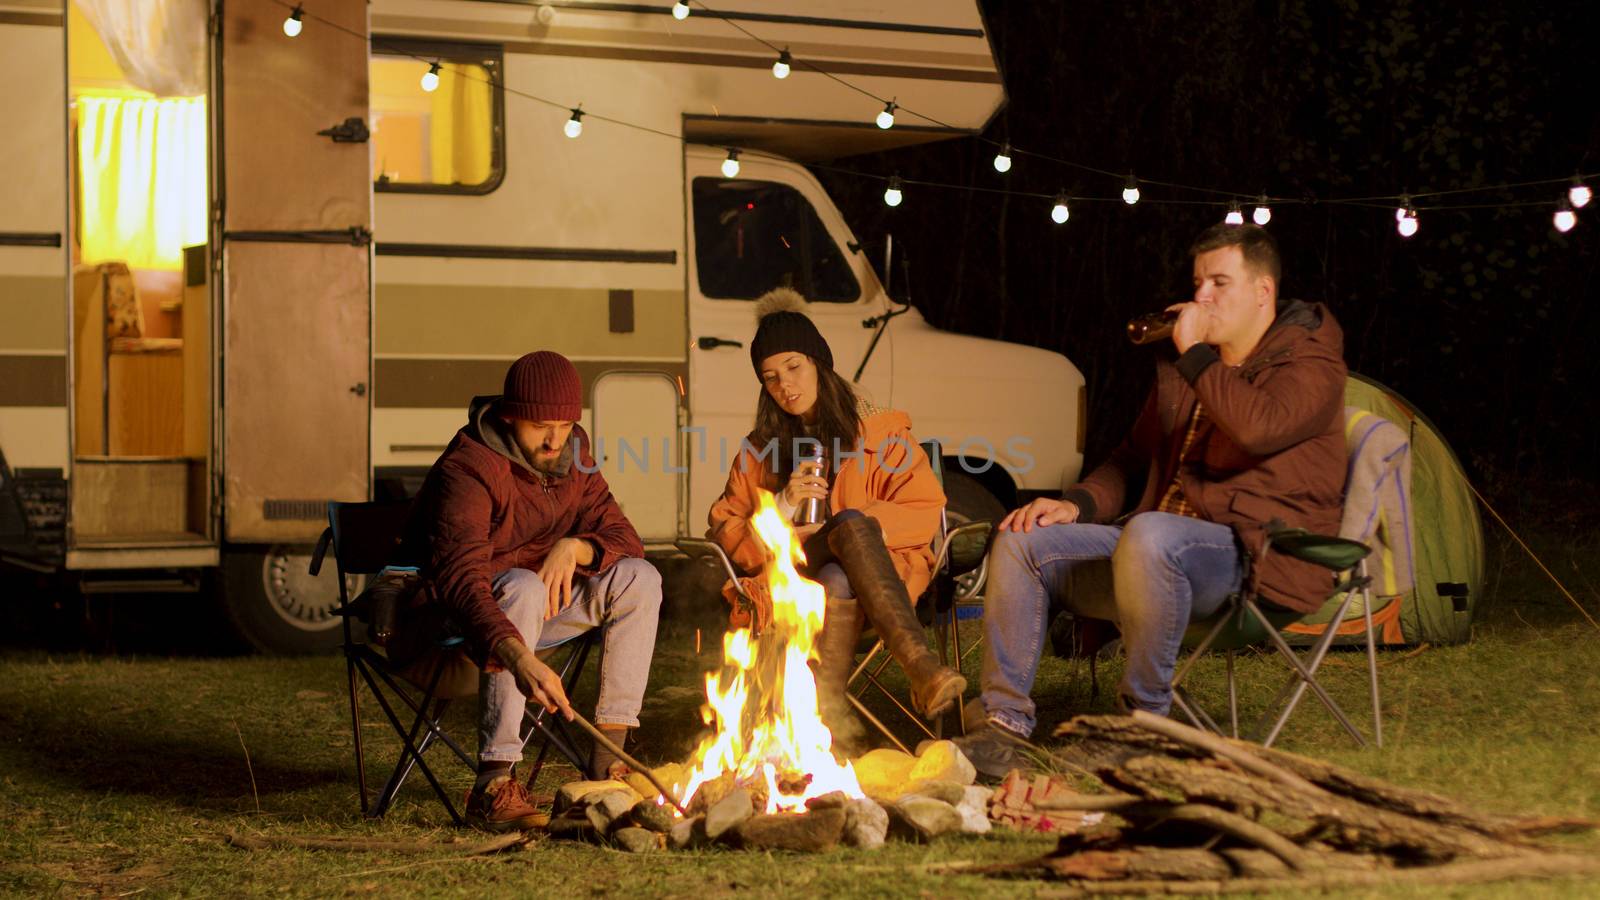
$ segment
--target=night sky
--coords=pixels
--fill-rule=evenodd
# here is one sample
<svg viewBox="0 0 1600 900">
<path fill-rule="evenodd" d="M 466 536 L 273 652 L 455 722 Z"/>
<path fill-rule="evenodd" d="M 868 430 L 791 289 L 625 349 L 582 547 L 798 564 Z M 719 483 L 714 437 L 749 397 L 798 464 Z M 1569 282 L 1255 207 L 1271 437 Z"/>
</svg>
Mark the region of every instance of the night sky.
<svg viewBox="0 0 1600 900">
<path fill-rule="evenodd" d="M 1261 193 L 1309 202 L 1275 206 L 1270 226 L 1285 252 L 1283 295 L 1327 302 L 1345 327 L 1348 363 L 1405 395 L 1436 423 L 1475 477 L 1547 477 L 1595 480 L 1600 433 L 1591 389 L 1600 382 L 1600 354 L 1594 346 L 1599 320 L 1600 202 L 1590 205 L 1570 234 L 1556 233 L 1551 220 L 1566 183 L 1418 199 L 1419 232 L 1408 241 L 1397 235 L 1391 199 L 1360 206 L 1325 201 L 1492 186 L 1600 171 L 1600 3 L 1386 3 L 1367 0 L 1036 2 L 990 0 L 982 4 L 1010 100 L 983 136 L 1093 168 L 1230 192 L 1247 202 Z M 1120 180 L 1020 153 L 1006 176 L 994 171 L 992 144 L 962 139 L 837 162 L 837 167 L 953 185 L 908 189 L 903 206 L 891 210 L 882 203 L 883 183 L 821 168 L 816 172 L 878 260 L 886 232 L 910 258 L 910 299 L 940 328 L 1046 347 L 1067 354 L 1086 375 L 1090 395 L 1088 465 L 1096 464 L 1125 432 L 1152 378 L 1151 350 L 1131 347 L 1120 334 L 1128 318 L 1189 296 L 1189 241 L 1223 216 L 1231 196 L 1143 184 L 1144 200 L 1212 201 L 1205 204 L 1124 206 Z M 1050 222 L 1050 201 L 965 190 L 962 185 L 1105 198 L 1075 202 L 1066 225 Z M 1428 209 L 1441 204 L 1483 206 L 1468 210 Z M 896 297 L 907 287 L 896 264 Z"/>
</svg>

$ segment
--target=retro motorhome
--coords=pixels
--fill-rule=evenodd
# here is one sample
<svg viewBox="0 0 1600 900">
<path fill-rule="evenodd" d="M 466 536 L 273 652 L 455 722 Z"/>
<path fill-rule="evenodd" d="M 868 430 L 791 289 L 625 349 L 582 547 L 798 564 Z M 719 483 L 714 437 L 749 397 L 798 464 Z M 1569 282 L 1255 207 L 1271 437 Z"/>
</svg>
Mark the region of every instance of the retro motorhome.
<svg viewBox="0 0 1600 900">
<path fill-rule="evenodd" d="M 407 494 L 461 424 L 471 396 L 497 392 L 506 364 L 530 349 L 553 348 L 576 360 L 586 384 L 585 419 L 617 496 L 653 551 L 670 553 L 675 537 L 698 534 L 753 415 L 758 388 L 748 360 L 753 297 L 782 284 L 803 292 L 841 370 L 878 403 L 908 410 L 920 435 L 944 441 L 952 517 L 990 516 L 1029 491 L 1055 490 L 1078 475 L 1083 439 L 1083 377 L 1060 354 L 939 331 L 883 288 L 885 235 L 855 235 L 805 165 L 980 131 L 1006 100 L 985 24 L 974 0 L 779 3 L 750 0 L 695 2 L 680 20 L 669 2 L 520 2 L 509 0 L 0 0 L 0 51 L 12 75 L 1 83 L 0 284 L 0 559 L 9 567 L 64 572 L 85 591 L 212 585 L 240 632 L 260 649 L 295 652 L 335 642 L 334 583 L 307 574 L 309 547 L 324 525 L 326 501 Z M 898 103 L 893 128 L 874 124 L 885 103 Z"/>
</svg>

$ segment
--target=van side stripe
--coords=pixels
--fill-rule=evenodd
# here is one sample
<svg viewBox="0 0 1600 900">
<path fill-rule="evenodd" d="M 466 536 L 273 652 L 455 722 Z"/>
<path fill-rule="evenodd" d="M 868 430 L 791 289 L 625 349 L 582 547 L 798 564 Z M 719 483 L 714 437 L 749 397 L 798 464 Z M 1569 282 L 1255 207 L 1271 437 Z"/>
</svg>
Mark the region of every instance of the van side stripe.
<svg viewBox="0 0 1600 900">
<path fill-rule="evenodd" d="M 509 363 L 504 360 L 381 358 L 374 360 L 374 406 L 378 408 L 459 408 L 464 412 L 474 396 L 500 394 Z M 669 362 L 585 361 L 574 361 L 584 388 L 585 406 L 593 408 L 593 385 L 602 374 L 618 371 L 637 371 L 660 372 L 686 384 L 688 373 L 687 362 Z M 759 388 L 753 377 L 750 386 L 752 394 Z"/>
<path fill-rule="evenodd" d="M 0 406 L 47 407 L 65 406 L 67 402 L 66 374 L 67 364 L 63 354 L 49 355 L 0 355 Z"/>
</svg>

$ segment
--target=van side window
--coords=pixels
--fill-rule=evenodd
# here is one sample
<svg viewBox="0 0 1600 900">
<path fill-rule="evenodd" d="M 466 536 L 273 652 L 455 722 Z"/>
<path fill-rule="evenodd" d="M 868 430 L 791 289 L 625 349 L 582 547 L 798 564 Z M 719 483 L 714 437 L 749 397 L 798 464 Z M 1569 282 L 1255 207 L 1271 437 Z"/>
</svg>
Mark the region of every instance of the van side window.
<svg viewBox="0 0 1600 900">
<path fill-rule="evenodd" d="M 375 190 L 392 192 L 486 194 L 498 187 L 505 175 L 504 108 L 502 50 L 499 46 L 418 41 L 373 37 L 369 68 L 372 159 Z M 437 71 L 428 76 L 436 60 Z"/>
<path fill-rule="evenodd" d="M 810 203 L 794 188 L 777 182 L 703 177 L 693 180 L 693 208 L 698 276 L 702 295 L 717 299 L 751 300 L 776 287 L 791 287 L 813 302 L 853 302 L 861 293 L 846 257 L 834 242 Z"/>
</svg>

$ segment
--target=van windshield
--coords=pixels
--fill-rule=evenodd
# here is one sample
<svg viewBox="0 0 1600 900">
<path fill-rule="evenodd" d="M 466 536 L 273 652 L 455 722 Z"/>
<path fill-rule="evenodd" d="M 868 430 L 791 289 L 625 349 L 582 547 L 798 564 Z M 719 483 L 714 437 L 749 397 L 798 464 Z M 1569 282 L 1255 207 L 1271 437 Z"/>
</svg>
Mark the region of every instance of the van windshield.
<svg viewBox="0 0 1600 900">
<path fill-rule="evenodd" d="M 860 288 L 843 253 L 828 234 L 812 205 L 795 188 L 778 182 L 701 177 L 692 182 L 697 269 L 701 294 L 712 299 L 752 300 L 777 287 L 791 287 L 813 302 L 852 302 L 860 296 Z"/>
</svg>

